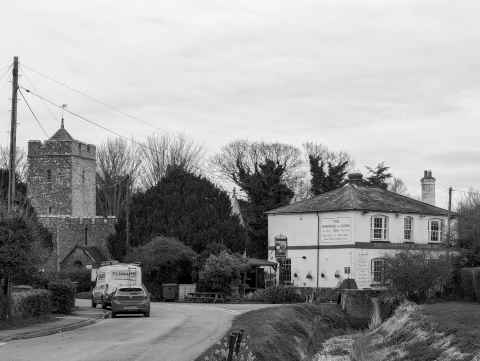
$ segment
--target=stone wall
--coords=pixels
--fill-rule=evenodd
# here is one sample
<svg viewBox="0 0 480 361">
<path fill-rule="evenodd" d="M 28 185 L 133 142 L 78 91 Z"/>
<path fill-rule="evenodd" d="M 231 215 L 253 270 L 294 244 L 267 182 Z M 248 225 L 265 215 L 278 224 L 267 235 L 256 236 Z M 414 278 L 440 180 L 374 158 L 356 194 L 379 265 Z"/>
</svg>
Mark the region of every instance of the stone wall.
<svg viewBox="0 0 480 361">
<path fill-rule="evenodd" d="M 77 157 L 72 157 L 72 216 L 77 217 L 91 217 L 96 215 L 96 165 L 95 161 L 90 159 Z"/>
<path fill-rule="evenodd" d="M 27 194 L 33 206 L 38 214 L 71 214 L 72 210 L 72 199 L 71 195 L 72 181 L 72 160 L 70 156 L 60 154 L 69 150 L 63 144 L 58 142 L 47 143 L 48 146 L 41 147 L 35 142 L 29 142 L 27 186 Z M 48 155 L 44 155 L 48 151 L 55 152 L 56 156 Z"/>
<path fill-rule="evenodd" d="M 115 232 L 115 225 L 117 221 L 115 217 L 95 217 L 87 218 L 59 216 L 40 216 L 39 220 L 52 234 L 52 238 L 54 245 L 53 258 L 56 260 L 48 262 L 47 267 L 52 267 L 52 265 L 57 265 L 64 260 L 67 255 L 73 250 L 76 245 L 83 246 L 94 246 L 100 249 L 105 255 L 109 255 L 107 244 L 108 237 Z"/>
<path fill-rule="evenodd" d="M 95 195 L 96 179 L 96 150 L 95 146 L 81 143 L 77 141 L 29 141 L 28 146 L 28 157 L 29 169 L 27 181 L 28 195 L 37 213 L 41 215 L 69 215 L 81 217 L 91 217 L 96 215 Z"/>
</svg>

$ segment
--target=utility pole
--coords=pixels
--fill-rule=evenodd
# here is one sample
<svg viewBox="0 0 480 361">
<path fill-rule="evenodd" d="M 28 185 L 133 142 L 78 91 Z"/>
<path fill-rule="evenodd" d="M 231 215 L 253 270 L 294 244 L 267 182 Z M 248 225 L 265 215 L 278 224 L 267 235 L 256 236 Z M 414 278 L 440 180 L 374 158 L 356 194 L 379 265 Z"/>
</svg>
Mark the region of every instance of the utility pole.
<svg viewBox="0 0 480 361">
<path fill-rule="evenodd" d="M 446 247 L 447 260 L 449 263 L 450 257 L 450 247 L 451 229 L 450 220 L 451 216 L 451 212 L 452 194 L 453 188 L 449 186 L 448 193 L 449 191 L 448 207 L 447 226 L 446 245 L 447 249 Z"/>
<path fill-rule="evenodd" d="M 16 136 L 17 114 L 17 103 L 18 81 L 18 58 L 16 55 L 13 59 L 12 82 L 12 92 L 11 119 L 10 142 L 9 176 L 8 193 L 7 197 L 8 199 L 7 205 L 8 213 L 12 212 L 15 201 L 15 188 L 16 176 L 15 172 L 16 160 Z"/>
<path fill-rule="evenodd" d="M 125 253 L 127 254 L 129 250 L 130 244 L 130 193 L 130 176 L 127 176 L 127 180 L 126 199 L 126 245 Z"/>
</svg>

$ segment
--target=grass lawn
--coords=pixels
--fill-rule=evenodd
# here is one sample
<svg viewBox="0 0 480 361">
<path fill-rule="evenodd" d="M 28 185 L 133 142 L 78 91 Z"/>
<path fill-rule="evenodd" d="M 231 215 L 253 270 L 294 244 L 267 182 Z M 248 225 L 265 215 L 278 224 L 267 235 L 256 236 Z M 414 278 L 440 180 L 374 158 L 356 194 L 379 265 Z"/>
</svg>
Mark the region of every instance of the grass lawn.
<svg viewBox="0 0 480 361">
<path fill-rule="evenodd" d="M 455 345 L 463 352 L 469 353 L 480 349 L 480 303 L 456 302 L 447 302 L 425 305 L 422 306 L 422 312 L 433 321 L 438 326 L 437 331 L 443 332 L 449 335 L 455 335 Z"/>
</svg>

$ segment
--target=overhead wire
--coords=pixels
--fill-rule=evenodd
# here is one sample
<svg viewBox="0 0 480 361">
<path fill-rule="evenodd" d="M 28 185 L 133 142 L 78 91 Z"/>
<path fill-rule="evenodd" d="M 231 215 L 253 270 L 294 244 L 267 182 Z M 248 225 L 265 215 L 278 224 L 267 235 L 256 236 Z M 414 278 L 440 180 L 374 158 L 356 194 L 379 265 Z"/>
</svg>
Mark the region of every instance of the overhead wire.
<svg viewBox="0 0 480 361">
<path fill-rule="evenodd" d="M 107 108 L 116 113 L 124 116 L 131 119 L 139 121 L 151 127 L 156 130 L 162 131 L 161 129 L 149 122 L 143 119 L 125 112 L 119 109 L 114 106 L 109 104 L 86 93 L 85 91 L 79 90 L 71 86 L 48 75 L 38 71 L 27 65 L 23 64 L 23 67 L 36 74 L 48 80 L 66 88 L 82 96 Z"/>
<path fill-rule="evenodd" d="M 148 146 L 142 143 L 138 142 L 133 139 L 127 137 L 109 128 L 104 126 L 98 122 L 88 118 L 70 110 L 70 109 L 66 108 L 61 105 L 57 104 L 53 101 L 33 91 L 22 86 L 19 86 L 21 89 L 43 101 L 46 102 L 55 107 L 63 110 L 69 114 L 88 123 L 93 125 L 106 131 L 116 136 L 124 139 L 133 143 L 134 143 L 140 147 L 151 150 Z"/>
<path fill-rule="evenodd" d="M 20 74 L 22 78 L 26 79 L 30 86 L 30 87 L 36 91 L 38 91 L 38 89 L 33 82 L 31 78 L 26 74 L 28 73 L 24 71 L 24 68 L 23 63 L 19 63 L 19 68 Z M 55 114 L 49 104 L 42 102 L 42 104 L 51 116 L 53 120 L 58 121 L 58 115 Z"/>
<path fill-rule="evenodd" d="M 21 89 L 19 89 L 19 92 L 24 101 L 38 125 L 43 132 L 46 137 L 48 138 L 48 134 L 42 124 L 38 118 L 30 105 L 24 95 Z"/>
</svg>

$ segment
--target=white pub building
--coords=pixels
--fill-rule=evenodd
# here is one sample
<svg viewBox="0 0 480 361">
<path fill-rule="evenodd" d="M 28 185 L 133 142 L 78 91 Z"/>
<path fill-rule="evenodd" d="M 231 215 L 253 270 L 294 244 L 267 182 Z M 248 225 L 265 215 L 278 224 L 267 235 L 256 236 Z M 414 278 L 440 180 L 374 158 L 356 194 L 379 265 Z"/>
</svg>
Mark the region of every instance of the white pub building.
<svg viewBox="0 0 480 361">
<path fill-rule="evenodd" d="M 421 181 L 422 189 L 422 202 L 381 188 L 366 185 L 359 173 L 350 174 L 347 183 L 341 188 L 267 212 L 268 218 L 268 259 L 279 263 L 277 275 L 280 284 L 291 284 L 302 287 L 336 287 L 346 278 L 353 278 L 359 288 L 371 288 L 382 285 L 384 257 L 406 249 L 425 250 L 436 253 L 444 251 L 445 231 L 448 211 L 435 206 L 435 181 L 431 171 L 426 171 Z"/>
</svg>

